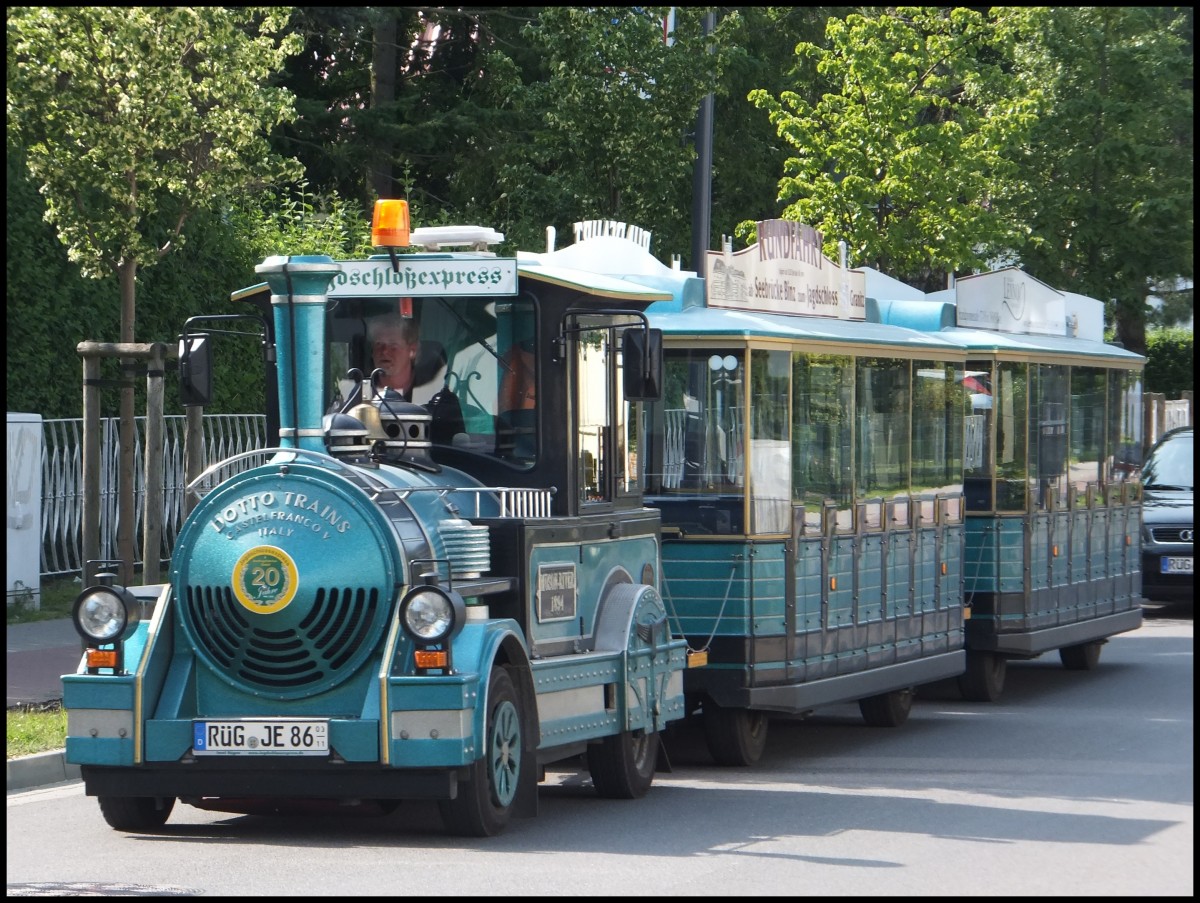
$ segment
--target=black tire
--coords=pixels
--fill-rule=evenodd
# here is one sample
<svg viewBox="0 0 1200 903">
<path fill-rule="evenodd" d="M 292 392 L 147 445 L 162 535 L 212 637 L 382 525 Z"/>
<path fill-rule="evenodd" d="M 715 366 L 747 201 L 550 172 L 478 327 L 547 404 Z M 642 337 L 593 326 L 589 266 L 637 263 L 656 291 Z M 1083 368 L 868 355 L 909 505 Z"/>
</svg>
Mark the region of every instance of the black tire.
<svg viewBox="0 0 1200 903">
<path fill-rule="evenodd" d="M 898 727 L 906 721 L 911 710 L 915 692 L 915 688 L 909 687 L 865 698 L 859 700 L 859 708 L 865 723 L 872 727 Z"/>
<path fill-rule="evenodd" d="M 587 751 L 587 765 L 595 788 L 599 796 L 609 799 L 637 799 L 645 796 L 652 784 L 656 768 L 660 741 L 658 732 L 626 732 L 605 738 L 600 742 L 589 745 Z"/>
<path fill-rule="evenodd" d="M 1103 641 L 1096 641 L 1060 648 L 1059 653 L 1062 664 L 1067 670 L 1078 671 L 1087 671 L 1095 669 L 1099 663 Z"/>
<path fill-rule="evenodd" d="M 478 837 L 495 836 L 505 829 L 512 816 L 514 802 L 518 797 L 523 751 L 523 728 L 519 701 L 511 678 L 505 667 L 493 668 L 489 679 L 483 755 L 470 766 L 470 779 L 460 783 L 455 799 L 439 801 L 439 809 L 447 830 L 454 835 Z"/>
<path fill-rule="evenodd" d="M 138 832 L 151 831 L 162 827 L 170 816 L 176 802 L 175 798 L 98 796 L 98 801 L 102 815 L 110 827 L 118 831 Z"/>
<path fill-rule="evenodd" d="M 753 766 L 761 757 L 766 745 L 769 723 L 768 715 L 764 712 L 740 708 L 726 708 L 706 700 L 702 712 L 705 735 L 708 748 L 718 765 L 733 767 Z"/>
<path fill-rule="evenodd" d="M 970 701 L 995 702 L 1001 697 L 1005 681 L 1007 668 L 1007 658 L 997 653 L 968 651 L 966 659 L 966 669 L 958 679 L 959 689 L 964 698 Z"/>
</svg>

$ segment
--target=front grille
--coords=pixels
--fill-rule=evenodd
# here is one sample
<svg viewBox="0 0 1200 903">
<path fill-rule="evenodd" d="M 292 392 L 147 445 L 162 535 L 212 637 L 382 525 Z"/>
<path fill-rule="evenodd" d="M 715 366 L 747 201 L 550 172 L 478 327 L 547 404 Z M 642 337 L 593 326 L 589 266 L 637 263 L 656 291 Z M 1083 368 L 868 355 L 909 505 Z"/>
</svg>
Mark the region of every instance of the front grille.
<svg viewBox="0 0 1200 903">
<path fill-rule="evenodd" d="M 1185 526 L 1155 527 L 1150 530 L 1153 540 L 1158 543 L 1192 543 L 1192 525 Z M 1186 539 L 1184 535 L 1186 532 Z"/>
<path fill-rule="evenodd" d="M 355 666 L 361 658 L 357 654 L 370 639 L 369 633 L 379 608 L 378 589 L 348 588 L 323 588 L 318 590 L 308 613 L 296 626 L 270 630 L 253 624 L 228 587 L 188 586 L 186 617 L 197 644 L 215 666 L 234 680 L 255 687 L 278 691 L 302 689 L 336 676 L 341 669 Z M 270 626 L 271 615 L 253 617 Z"/>
</svg>

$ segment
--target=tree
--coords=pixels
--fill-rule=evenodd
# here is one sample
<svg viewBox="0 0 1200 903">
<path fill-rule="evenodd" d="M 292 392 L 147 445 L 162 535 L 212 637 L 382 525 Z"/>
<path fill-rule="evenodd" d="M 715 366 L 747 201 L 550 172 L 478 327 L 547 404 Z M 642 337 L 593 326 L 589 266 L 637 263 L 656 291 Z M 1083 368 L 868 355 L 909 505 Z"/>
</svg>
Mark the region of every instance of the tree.
<svg viewBox="0 0 1200 903">
<path fill-rule="evenodd" d="M 138 267 L 149 266 L 182 243 L 189 214 L 237 191 L 295 170 L 268 150 L 264 133 L 295 114 L 288 93 L 267 83 L 299 41 L 294 36 L 276 37 L 291 15 L 287 8 L 147 7 L 14 7 L 8 14 L 8 125 L 14 139 L 24 146 L 28 166 L 46 201 L 46 216 L 84 275 L 95 278 L 115 272 L 120 286 L 121 343 L 134 343 Z M 131 386 L 121 392 L 121 548 L 128 580 L 133 558 L 134 393 Z"/>
<path fill-rule="evenodd" d="M 814 63 L 822 96 L 814 103 L 809 100 L 809 85 L 774 96 L 762 89 L 752 92 L 752 100 L 770 113 L 771 121 L 794 150 L 779 183 L 780 198 L 788 202 L 783 218 L 805 222 L 824 233 L 826 254 L 836 260 L 838 240 L 846 240 L 853 265 L 870 265 L 926 290 L 943 289 L 947 273 L 982 268 L 991 257 L 1023 244 L 1022 229 L 1006 200 L 1019 185 L 1015 157 L 1035 119 L 1036 90 L 1018 88 L 1008 66 L 1009 51 L 986 16 L 966 8 L 900 7 L 869 15 L 855 14 L 827 21 L 827 48 L 801 41 L 796 55 Z M 748 238 L 754 224 L 739 226 L 739 234 Z"/>
<path fill-rule="evenodd" d="M 553 224 L 561 235 L 575 220 L 616 218 L 652 230 L 659 255 L 683 251 L 691 245 L 689 219 L 694 151 L 689 141 L 700 99 L 715 84 L 714 59 L 701 35 L 699 8 L 678 8 L 676 42 L 668 48 L 662 37 L 665 8 L 612 7 L 596 8 L 547 7 L 521 32 L 534 54 L 514 60 L 508 47 L 495 46 L 487 58 L 486 90 L 496 106 L 508 111 L 512 132 L 489 136 L 479 170 L 471 175 L 472 196 L 481 208 L 486 198 L 496 220 L 521 231 L 511 236 L 524 248 L 542 244 L 541 228 Z"/>
<path fill-rule="evenodd" d="M 1130 350 L 1146 353 L 1147 297 L 1186 294 L 1185 304 L 1192 300 L 1194 214 L 1192 9 L 1167 7 L 1008 7 L 1003 20 L 1013 31 L 1022 80 L 1044 95 L 1044 109 L 1021 161 L 1027 192 L 1020 200 L 1033 239 L 1021 253 L 1022 264 L 1033 275 L 1057 287 L 1105 300 L 1118 339 Z"/>
<path fill-rule="evenodd" d="M 789 146 L 774 127 L 766 111 L 747 100 L 752 90 L 759 89 L 776 96 L 789 89 L 805 95 L 811 104 L 821 98 L 811 61 L 794 54 L 797 43 L 822 41 L 829 16 L 850 13 L 848 8 L 792 6 L 788 7 L 745 7 L 722 13 L 713 36 L 720 76 L 714 90 L 714 116 L 711 233 L 707 247 L 718 250 L 721 235 L 733 235 L 738 224 L 781 217 L 785 205 L 779 201 L 779 179 L 789 154 Z"/>
<path fill-rule="evenodd" d="M 511 112 L 496 107 L 486 87 L 491 78 L 485 60 L 490 48 L 498 44 L 522 60 L 528 55 L 517 32 L 537 12 L 513 8 L 312 7 L 298 10 L 294 23 L 304 40 L 304 51 L 288 60 L 284 82 L 296 93 L 299 118 L 281 129 L 272 141 L 278 151 L 299 158 L 318 193 L 334 192 L 369 209 L 376 196 L 406 196 L 412 205 L 414 226 L 468 221 L 473 208 L 489 202 L 495 186 L 486 180 L 491 169 L 487 155 L 492 145 L 520 140 Z M 479 188 L 486 188 L 486 195 L 475 200 Z"/>
<path fill-rule="evenodd" d="M 280 124 L 270 139 L 276 152 L 302 161 L 307 178 L 319 193 L 330 192 L 361 203 L 365 207 L 369 204 L 368 179 L 375 149 L 364 119 L 370 116 L 372 102 L 372 23 L 379 18 L 394 24 L 388 46 L 394 56 L 398 50 L 394 28 L 397 15 L 416 15 L 410 11 L 361 7 L 306 7 L 297 9 L 289 24 L 302 43 L 302 49 L 288 58 L 279 79 L 295 97 L 296 118 Z"/>
</svg>

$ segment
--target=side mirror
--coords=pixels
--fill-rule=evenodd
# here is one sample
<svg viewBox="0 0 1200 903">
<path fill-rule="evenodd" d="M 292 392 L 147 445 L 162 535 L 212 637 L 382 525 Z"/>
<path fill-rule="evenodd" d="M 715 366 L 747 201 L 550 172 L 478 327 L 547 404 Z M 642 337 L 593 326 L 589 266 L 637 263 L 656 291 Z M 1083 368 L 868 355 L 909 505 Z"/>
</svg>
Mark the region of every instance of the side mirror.
<svg viewBox="0 0 1200 903">
<path fill-rule="evenodd" d="M 180 338 L 179 349 L 180 393 L 182 406 L 187 407 L 208 405 L 212 400 L 212 370 L 210 337 L 206 334 L 185 334 Z"/>
<path fill-rule="evenodd" d="M 649 328 L 630 328 L 625 330 L 622 337 L 623 392 L 627 400 L 654 401 L 661 398 L 663 378 L 663 359 L 662 330 Z"/>
</svg>

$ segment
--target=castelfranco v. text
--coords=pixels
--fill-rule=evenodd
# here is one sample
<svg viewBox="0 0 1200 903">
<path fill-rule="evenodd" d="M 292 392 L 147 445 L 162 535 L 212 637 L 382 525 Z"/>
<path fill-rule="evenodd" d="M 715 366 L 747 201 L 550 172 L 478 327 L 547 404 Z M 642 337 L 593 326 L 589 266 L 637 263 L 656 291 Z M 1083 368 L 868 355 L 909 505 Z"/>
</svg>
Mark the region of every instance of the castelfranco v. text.
<svg viewBox="0 0 1200 903">
<path fill-rule="evenodd" d="M 288 491 L 280 495 L 270 490 L 247 495 L 227 505 L 210 522 L 215 531 L 232 538 L 243 533 L 253 526 L 290 524 L 327 537 L 333 532 L 346 533 L 352 524 L 332 505 L 317 499 L 311 499 L 305 494 Z"/>
</svg>

